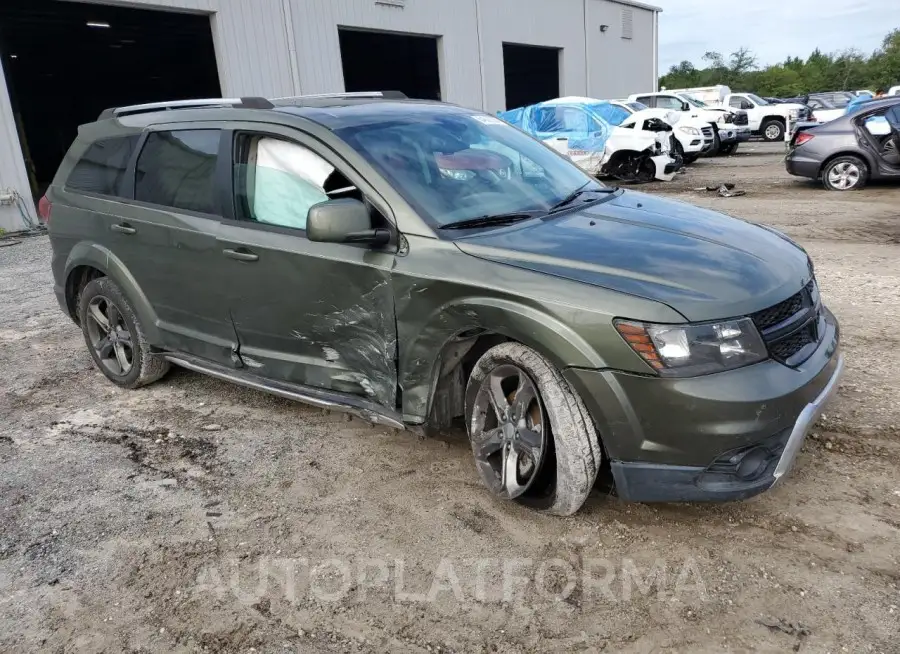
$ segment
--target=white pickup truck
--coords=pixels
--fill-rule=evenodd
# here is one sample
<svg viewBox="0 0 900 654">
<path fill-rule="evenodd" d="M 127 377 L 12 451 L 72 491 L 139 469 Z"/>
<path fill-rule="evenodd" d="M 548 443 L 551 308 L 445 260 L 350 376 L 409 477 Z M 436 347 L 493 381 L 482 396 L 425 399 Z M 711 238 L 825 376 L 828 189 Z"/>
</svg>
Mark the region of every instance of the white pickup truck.
<svg viewBox="0 0 900 654">
<path fill-rule="evenodd" d="M 714 145 L 710 151 L 710 155 L 717 154 L 731 155 L 736 149 L 739 143 L 749 140 L 751 135 L 746 114 L 742 112 L 737 112 L 718 106 L 710 106 L 688 93 L 671 91 L 659 91 L 650 93 L 634 94 L 628 97 L 628 102 L 639 102 L 651 108 L 657 108 L 680 112 L 687 117 L 701 119 L 713 128 Z"/>
<path fill-rule="evenodd" d="M 801 104 L 789 103 L 773 104 L 752 93 L 732 93 L 729 87 L 723 85 L 719 86 L 684 89 L 679 92 L 690 94 L 709 105 L 745 111 L 747 114 L 751 131 L 767 141 L 780 141 L 784 140 L 788 123 L 809 120 L 809 109 Z"/>
</svg>

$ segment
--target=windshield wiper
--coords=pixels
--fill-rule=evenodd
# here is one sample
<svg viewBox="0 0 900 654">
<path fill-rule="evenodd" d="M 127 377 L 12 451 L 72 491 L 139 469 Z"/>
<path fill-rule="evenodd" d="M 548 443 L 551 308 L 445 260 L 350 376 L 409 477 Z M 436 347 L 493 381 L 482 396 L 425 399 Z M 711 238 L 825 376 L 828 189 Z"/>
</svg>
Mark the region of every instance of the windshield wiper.
<svg viewBox="0 0 900 654">
<path fill-rule="evenodd" d="M 515 212 L 503 214 L 489 215 L 468 219 L 450 223 L 439 227 L 443 230 L 456 230 L 485 227 L 508 225 L 535 217 L 536 213 Z"/>
<path fill-rule="evenodd" d="M 606 194 L 614 192 L 618 190 L 618 187 L 605 187 L 590 189 L 586 189 L 585 187 L 592 183 L 588 181 L 586 184 L 578 188 L 565 198 L 549 209 L 548 214 L 553 214 L 564 209 L 584 194 L 593 193 L 602 193 Z"/>
</svg>

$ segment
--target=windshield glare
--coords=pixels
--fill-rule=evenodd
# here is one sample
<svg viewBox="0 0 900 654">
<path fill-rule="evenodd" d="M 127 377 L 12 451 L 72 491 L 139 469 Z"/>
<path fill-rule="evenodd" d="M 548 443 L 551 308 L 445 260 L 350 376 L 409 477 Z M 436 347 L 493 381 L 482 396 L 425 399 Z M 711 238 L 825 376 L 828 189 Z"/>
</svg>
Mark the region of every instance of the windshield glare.
<svg viewBox="0 0 900 654">
<path fill-rule="evenodd" d="M 512 213 L 547 212 L 577 189 L 604 188 L 575 165 L 524 133 L 493 116 L 435 113 L 338 129 L 335 133 L 368 160 L 423 217 L 437 227 L 469 219 Z"/>
<path fill-rule="evenodd" d="M 750 93 L 746 95 L 756 104 L 762 106 L 767 106 L 771 104 L 762 98 L 754 94 Z"/>
<path fill-rule="evenodd" d="M 679 97 L 696 107 L 701 108 L 706 108 L 707 106 L 705 103 L 693 96 L 686 94 Z"/>
</svg>

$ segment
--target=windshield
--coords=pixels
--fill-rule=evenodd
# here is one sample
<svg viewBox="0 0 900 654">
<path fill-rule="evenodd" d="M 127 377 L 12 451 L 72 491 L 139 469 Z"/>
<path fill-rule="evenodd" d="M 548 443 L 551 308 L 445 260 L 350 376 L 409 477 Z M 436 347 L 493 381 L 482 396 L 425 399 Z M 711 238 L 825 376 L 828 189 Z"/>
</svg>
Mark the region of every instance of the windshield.
<svg viewBox="0 0 900 654">
<path fill-rule="evenodd" d="M 705 103 L 693 96 L 688 94 L 682 94 L 677 96 L 686 101 L 692 105 L 699 108 L 705 108 L 708 106 Z"/>
<path fill-rule="evenodd" d="M 768 106 L 771 104 L 762 98 L 752 93 L 748 93 L 747 96 L 756 104 L 760 106 Z"/>
<path fill-rule="evenodd" d="M 401 120 L 394 119 L 337 129 L 335 133 L 366 158 L 423 217 L 437 227 L 479 217 L 529 212 L 546 213 L 577 189 L 605 188 L 575 165 L 524 133 L 493 116 L 441 113 L 415 115 Z"/>
</svg>

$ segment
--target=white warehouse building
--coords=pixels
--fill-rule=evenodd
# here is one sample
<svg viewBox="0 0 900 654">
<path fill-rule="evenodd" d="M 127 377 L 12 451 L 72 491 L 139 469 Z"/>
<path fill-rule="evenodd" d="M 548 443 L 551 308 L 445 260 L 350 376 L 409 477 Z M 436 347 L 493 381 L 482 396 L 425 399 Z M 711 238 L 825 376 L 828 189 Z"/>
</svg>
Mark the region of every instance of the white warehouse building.
<svg viewBox="0 0 900 654">
<path fill-rule="evenodd" d="M 94 120 L 108 106 L 187 98 L 257 96 L 278 97 L 365 90 L 398 90 L 416 98 L 439 99 L 492 113 L 559 96 L 572 95 L 611 99 L 657 88 L 658 7 L 631 0 L 4 0 L 0 2 L 0 227 L 9 232 L 24 228 L 26 217 L 35 218 L 35 201 L 43 194 L 80 124 Z"/>
</svg>

